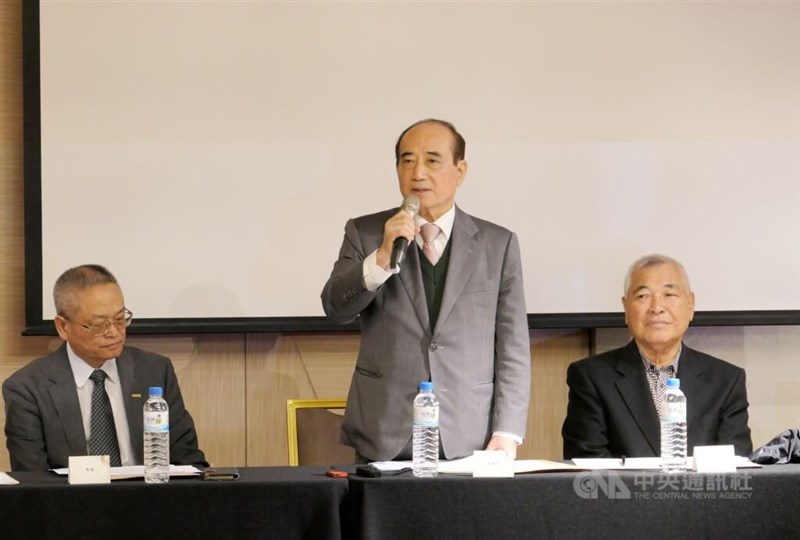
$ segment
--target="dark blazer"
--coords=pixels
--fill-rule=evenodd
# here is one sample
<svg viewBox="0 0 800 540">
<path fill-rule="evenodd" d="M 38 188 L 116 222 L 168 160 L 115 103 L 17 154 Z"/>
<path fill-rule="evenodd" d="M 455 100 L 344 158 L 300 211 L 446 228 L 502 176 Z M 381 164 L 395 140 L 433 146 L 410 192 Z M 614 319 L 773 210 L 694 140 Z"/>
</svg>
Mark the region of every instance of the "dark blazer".
<svg viewBox="0 0 800 540">
<path fill-rule="evenodd" d="M 644 367 L 635 342 L 631 341 L 627 346 L 576 362 L 569 366 L 567 374 L 569 397 L 567 416 L 562 428 L 564 458 L 587 457 L 654 457 L 660 455 L 660 425 L 647 381 Z M 732 444 L 737 455 L 749 456 L 752 451 L 744 370 L 726 362 L 689 348 L 683 345 L 677 373 L 681 388 L 687 399 L 688 452 L 691 456 L 694 446 Z"/>
<path fill-rule="evenodd" d="M 471 217 L 457 208 L 450 243 L 450 257 L 440 312 L 431 332 L 417 246 L 412 244 L 398 275 L 392 276 L 374 293 L 366 289 L 363 274 L 363 260 L 381 245 L 384 224 L 397 209 L 348 220 L 339 257 L 322 292 L 322 303 L 328 318 L 342 323 L 360 319 L 362 331 L 360 349 L 349 392 L 342 433 L 342 443 L 354 447 L 361 456 L 371 460 L 390 460 L 405 448 L 412 434 L 412 402 L 420 381 L 432 380 L 440 403 L 440 438 L 446 458 L 462 457 L 484 447 L 495 430 L 525 436 L 530 388 L 530 342 L 524 298 L 520 253 L 516 236 L 505 228 Z"/>
<path fill-rule="evenodd" d="M 68 467 L 68 456 L 87 454 L 86 440 L 74 378 L 64 344 L 49 355 L 35 360 L 16 372 L 3 383 L 2 392 L 5 403 L 5 432 L 12 470 L 43 470 Z M 143 408 L 150 386 L 162 386 L 169 407 L 170 423 L 170 463 L 207 466 L 203 452 L 199 450 L 193 420 L 184 405 L 173 366 L 168 358 L 131 347 L 125 347 L 117 360 L 117 364 L 134 455 L 137 464 L 143 464 Z"/>
</svg>

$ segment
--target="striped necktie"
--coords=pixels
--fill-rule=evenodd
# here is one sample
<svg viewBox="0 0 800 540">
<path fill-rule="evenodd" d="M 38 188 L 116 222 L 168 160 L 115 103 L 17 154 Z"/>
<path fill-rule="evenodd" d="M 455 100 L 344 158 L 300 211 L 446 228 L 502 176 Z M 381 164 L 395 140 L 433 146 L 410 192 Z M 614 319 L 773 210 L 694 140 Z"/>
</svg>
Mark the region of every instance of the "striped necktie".
<svg viewBox="0 0 800 540">
<path fill-rule="evenodd" d="M 105 389 L 104 382 L 107 375 L 103 370 L 95 369 L 90 377 L 94 384 L 91 402 L 90 435 L 90 441 L 89 445 L 90 455 L 109 455 L 111 466 L 121 466 L 120 454 L 112 409 L 108 395 Z"/>
</svg>

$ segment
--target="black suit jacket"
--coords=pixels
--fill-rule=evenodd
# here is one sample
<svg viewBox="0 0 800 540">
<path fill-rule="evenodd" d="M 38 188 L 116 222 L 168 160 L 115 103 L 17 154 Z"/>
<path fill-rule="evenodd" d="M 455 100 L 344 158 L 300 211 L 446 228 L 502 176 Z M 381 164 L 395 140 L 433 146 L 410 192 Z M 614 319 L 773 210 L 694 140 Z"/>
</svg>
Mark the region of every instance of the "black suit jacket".
<svg viewBox="0 0 800 540">
<path fill-rule="evenodd" d="M 35 360 L 16 372 L 3 383 L 2 390 L 6 416 L 5 431 L 12 470 L 43 470 L 67 467 L 69 455 L 87 455 L 86 440 L 74 378 L 69 361 L 65 344 L 49 355 Z M 148 387 L 161 386 L 169 407 L 170 423 L 170 463 L 207 466 L 203 452 L 199 450 L 193 420 L 185 408 L 171 361 L 166 357 L 126 346 L 116 362 L 120 378 L 131 440 L 136 463 L 143 464 L 143 406 L 148 397 Z"/>
<path fill-rule="evenodd" d="M 569 397 L 567 416 L 562 428 L 564 458 L 587 457 L 654 457 L 660 455 L 660 425 L 647 381 L 644 367 L 635 342 L 631 341 L 627 346 L 576 362 L 569 366 L 567 374 Z M 752 451 L 744 370 L 721 360 L 684 346 L 680 357 L 678 376 L 687 401 L 688 450 L 692 455 L 694 446 L 732 444 L 737 455 L 748 456 Z"/>
</svg>

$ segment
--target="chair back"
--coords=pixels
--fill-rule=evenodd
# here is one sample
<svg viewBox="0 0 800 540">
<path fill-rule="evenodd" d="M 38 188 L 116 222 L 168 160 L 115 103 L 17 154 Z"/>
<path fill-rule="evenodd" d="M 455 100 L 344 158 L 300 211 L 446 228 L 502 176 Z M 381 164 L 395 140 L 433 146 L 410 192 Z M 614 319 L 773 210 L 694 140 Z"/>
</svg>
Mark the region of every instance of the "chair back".
<svg viewBox="0 0 800 540">
<path fill-rule="evenodd" d="M 346 401 L 345 399 L 288 399 L 287 404 L 287 419 L 289 466 L 346 464 L 354 462 L 354 450 L 339 443 L 340 433 Z"/>
</svg>

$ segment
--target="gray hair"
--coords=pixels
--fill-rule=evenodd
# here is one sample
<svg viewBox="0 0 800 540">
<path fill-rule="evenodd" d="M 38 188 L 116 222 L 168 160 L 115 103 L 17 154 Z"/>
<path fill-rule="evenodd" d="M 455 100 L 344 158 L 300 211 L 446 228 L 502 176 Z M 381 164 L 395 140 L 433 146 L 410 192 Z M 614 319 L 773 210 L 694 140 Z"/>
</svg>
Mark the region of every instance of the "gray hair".
<svg viewBox="0 0 800 540">
<path fill-rule="evenodd" d="M 111 272 L 101 265 L 93 264 L 87 264 L 68 269 L 55 282 L 53 296 L 57 315 L 65 317 L 73 312 L 75 308 L 73 292 L 83 290 L 97 285 L 108 284 L 118 284 L 116 279 Z"/>
<path fill-rule="evenodd" d="M 665 255 L 657 254 L 650 254 L 639 258 L 630 266 L 626 274 L 624 282 L 623 297 L 627 297 L 633 273 L 643 269 L 659 266 L 666 264 L 672 264 L 678 269 L 682 277 L 685 281 L 689 292 L 691 292 L 691 287 L 687 272 L 682 264 L 675 259 Z"/>
</svg>

